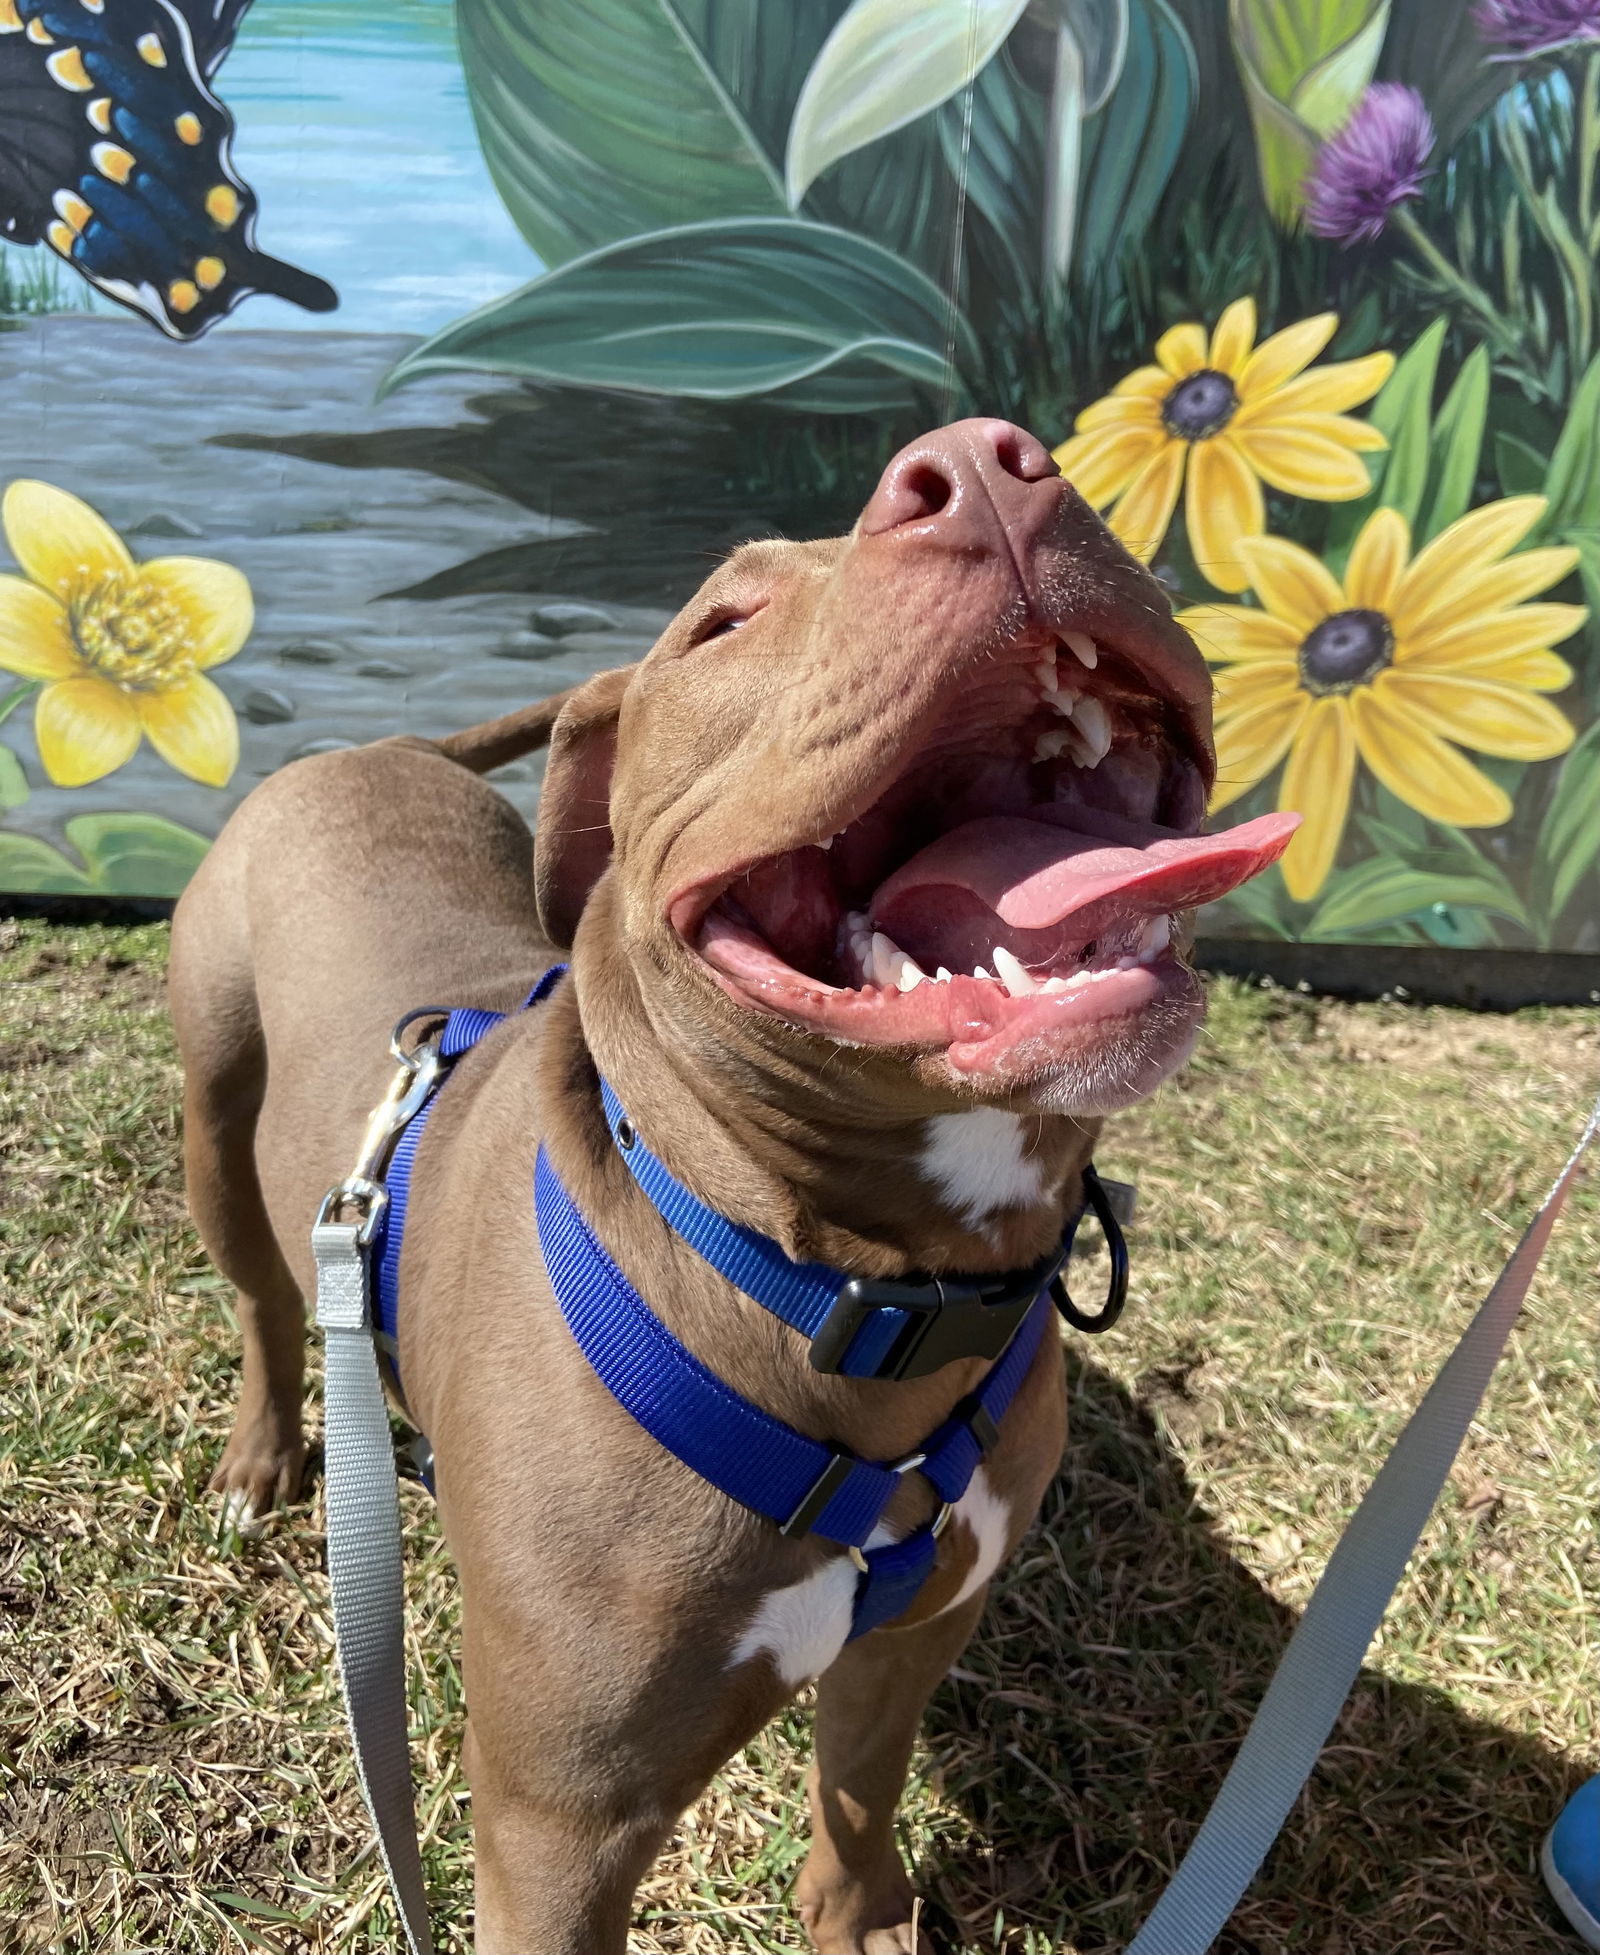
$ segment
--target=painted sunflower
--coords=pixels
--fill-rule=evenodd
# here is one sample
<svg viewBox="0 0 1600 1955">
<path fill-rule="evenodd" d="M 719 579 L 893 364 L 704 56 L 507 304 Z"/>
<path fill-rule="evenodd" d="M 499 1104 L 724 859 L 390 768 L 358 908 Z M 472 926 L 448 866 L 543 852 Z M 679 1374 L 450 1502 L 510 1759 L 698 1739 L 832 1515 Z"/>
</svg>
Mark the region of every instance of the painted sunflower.
<svg viewBox="0 0 1600 1955">
<path fill-rule="evenodd" d="M 1572 746 L 1575 729 L 1542 695 L 1570 685 L 1573 670 L 1549 648 L 1577 631 L 1588 615 L 1584 606 L 1525 602 L 1569 574 L 1579 560 L 1576 549 L 1549 546 L 1509 555 L 1545 512 L 1545 498 L 1527 495 L 1490 504 L 1464 515 L 1411 558 L 1409 525 L 1398 512 L 1381 507 L 1366 522 L 1353 544 L 1342 586 L 1316 557 L 1281 537 L 1244 538 L 1238 545 L 1261 608 L 1218 604 L 1193 607 L 1177 615 L 1214 663 L 1218 781 L 1211 805 L 1214 812 L 1253 788 L 1287 754 L 1277 805 L 1306 817 L 1281 863 L 1286 885 L 1297 901 L 1313 898 L 1331 871 L 1344 832 L 1358 757 L 1389 791 L 1432 820 L 1455 827 L 1497 826 L 1511 815 L 1511 799 L 1458 749 L 1524 762 L 1552 758 Z"/>
<path fill-rule="evenodd" d="M 1304 372 L 1336 331 L 1338 316 L 1329 312 L 1290 325 L 1255 346 L 1256 312 L 1248 296 L 1226 307 L 1209 339 L 1199 323 L 1176 324 L 1155 345 L 1156 365 L 1137 369 L 1077 417 L 1074 435 L 1053 452 L 1062 472 L 1096 509 L 1112 504 L 1107 522 L 1130 551 L 1148 563 L 1164 539 L 1187 475 L 1185 514 L 1194 561 L 1214 587 L 1241 593 L 1249 580 L 1237 543 L 1266 531 L 1262 483 L 1293 496 L 1324 501 L 1350 500 L 1367 494 L 1372 484 L 1360 454 L 1386 448 L 1384 435 L 1342 411 L 1371 399 L 1393 371 L 1393 356 L 1385 351 Z"/>
<path fill-rule="evenodd" d="M 132 758 L 142 735 L 177 770 L 207 785 L 222 787 L 233 773 L 238 757 L 238 730 L 232 707 L 204 671 L 235 656 L 253 627 L 253 604 L 248 580 L 234 567 L 204 558 L 170 557 L 137 564 L 114 530 L 81 499 L 41 481 L 15 480 L 0 501 L 5 538 L 26 577 L 0 575 L 0 669 L 45 684 L 34 711 L 40 761 L 53 784 L 72 787 L 98 780 Z"/>
</svg>

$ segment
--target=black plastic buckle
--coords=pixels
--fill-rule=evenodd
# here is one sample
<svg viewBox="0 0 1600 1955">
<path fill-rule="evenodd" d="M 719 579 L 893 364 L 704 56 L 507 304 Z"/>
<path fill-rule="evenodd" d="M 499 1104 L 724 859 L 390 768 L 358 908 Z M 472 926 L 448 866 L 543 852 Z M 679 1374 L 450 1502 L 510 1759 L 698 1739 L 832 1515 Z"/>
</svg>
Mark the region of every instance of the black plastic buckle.
<svg viewBox="0 0 1600 1955">
<path fill-rule="evenodd" d="M 1087 1206 L 1094 1214 L 1103 1232 L 1112 1265 L 1106 1298 L 1099 1312 L 1090 1316 L 1079 1308 L 1069 1293 L 1065 1277 L 1066 1259 L 1081 1216 L 1075 1217 L 1060 1263 L 1049 1284 L 1052 1300 L 1063 1318 L 1078 1331 L 1094 1335 L 1109 1329 L 1119 1318 L 1126 1303 L 1129 1275 L 1129 1256 L 1113 1198 L 1091 1164 L 1084 1167 L 1082 1177 Z M 1112 1184 L 1125 1196 L 1122 1184 Z"/>
<path fill-rule="evenodd" d="M 1008 1347 L 1035 1300 L 1053 1283 L 1067 1250 L 1064 1244 L 1024 1271 L 1000 1272 L 990 1278 L 930 1278 L 919 1280 L 852 1279 L 842 1286 L 828 1315 L 810 1344 L 810 1365 L 820 1372 L 839 1374 L 859 1330 L 874 1311 L 893 1308 L 905 1312 L 908 1319 L 873 1372 L 848 1374 L 895 1382 L 926 1376 L 961 1358 L 999 1358 Z"/>
</svg>

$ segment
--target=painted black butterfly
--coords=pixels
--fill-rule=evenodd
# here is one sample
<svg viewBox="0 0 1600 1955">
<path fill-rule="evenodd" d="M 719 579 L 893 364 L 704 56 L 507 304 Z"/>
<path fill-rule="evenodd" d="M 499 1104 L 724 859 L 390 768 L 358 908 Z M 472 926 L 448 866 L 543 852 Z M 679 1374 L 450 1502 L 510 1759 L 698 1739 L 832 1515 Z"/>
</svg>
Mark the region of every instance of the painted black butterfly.
<svg viewBox="0 0 1600 1955">
<path fill-rule="evenodd" d="M 0 238 L 26 245 L 43 241 L 101 292 L 146 317 L 173 339 L 193 340 L 253 292 L 268 292 L 315 312 L 336 307 L 337 295 L 324 280 L 254 249 L 255 197 L 230 163 L 233 119 L 208 84 L 232 43 L 250 0 L 0 0 Z"/>
</svg>

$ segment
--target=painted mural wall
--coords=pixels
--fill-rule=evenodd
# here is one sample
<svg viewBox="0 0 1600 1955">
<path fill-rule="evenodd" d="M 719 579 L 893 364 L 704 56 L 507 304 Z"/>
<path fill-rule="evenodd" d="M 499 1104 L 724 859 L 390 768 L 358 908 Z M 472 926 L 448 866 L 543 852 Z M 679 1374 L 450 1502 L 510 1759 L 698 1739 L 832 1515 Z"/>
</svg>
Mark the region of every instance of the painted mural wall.
<svg viewBox="0 0 1600 1955">
<path fill-rule="evenodd" d="M 1220 809 L 1300 808 L 1308 819 L 1283 865 L 1213 909 L 1213 935 L 1600 951 L 1600 0 L 551 0 L 0 0 L 0 887 L 27 892 L 174 894 L 242 793 L 295 755 L 397 731 L 442 732 L 638 655 L 720 552 L 755 534 L 826 534 L 849 524 L 888 453 L 923 427 L 977 409 L 1024 421 L 1165 585 L 1217 674 Z M 530 813 L 538 784 L 530 765 L 500 778 Z"/>
</svg>

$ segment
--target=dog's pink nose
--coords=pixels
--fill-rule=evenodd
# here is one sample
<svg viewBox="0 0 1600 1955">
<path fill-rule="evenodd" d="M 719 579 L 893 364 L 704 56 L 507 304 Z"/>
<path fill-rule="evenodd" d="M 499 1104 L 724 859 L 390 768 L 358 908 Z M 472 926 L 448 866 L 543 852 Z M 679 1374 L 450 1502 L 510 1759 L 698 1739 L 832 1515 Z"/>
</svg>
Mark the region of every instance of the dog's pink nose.
<svg viewBox="0 0 1600 1955">
<path fill-rule="evenodd" d="M 1021 514 L 1032 503 L 1031 486 L 1060 473 L 1045 445 L 1017 425 L 999 419 L 974 418 L 952 424 L 911 442 L 890 461 L 860 520 L 860 533 L 873 536 L 903 526 L 935 523 L 953 533 L 991 520 L 990 509 L 1004 521 Z"/>
</svg>

